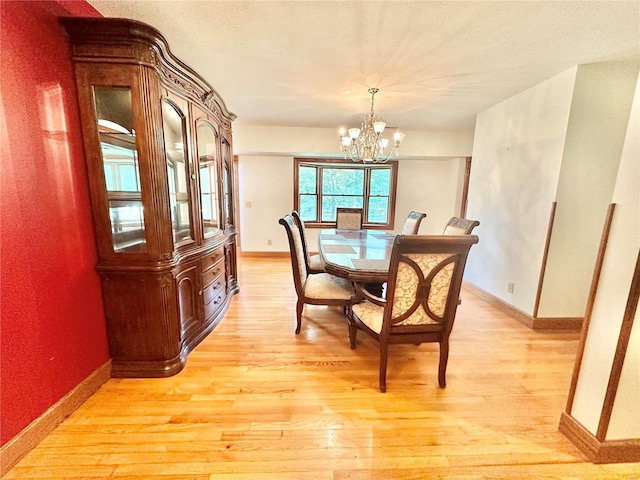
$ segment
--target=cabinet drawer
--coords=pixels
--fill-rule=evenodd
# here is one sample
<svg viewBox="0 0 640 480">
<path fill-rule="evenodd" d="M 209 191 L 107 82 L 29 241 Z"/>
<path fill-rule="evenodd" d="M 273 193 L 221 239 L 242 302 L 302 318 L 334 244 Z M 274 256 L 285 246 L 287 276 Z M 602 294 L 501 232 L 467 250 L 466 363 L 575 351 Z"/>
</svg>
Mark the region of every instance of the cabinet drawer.
<svg viewBox="0 0 640 480">
<path fill-rule="evenodd" d="M 202 257 L 201 261 L 202 263 L 202 270 L 204 271 L 208 269 L 219 262 L 224 258 L 224 247 L 221 247 L 213 252 Z"/>
<path fill-rule="evenodd" d="M 203 271 L 202 276 L 202 285 L 206 287 L 217 277 L 220 276 L 224 277 L 225 267 L 224 262 L 220 262 L 213 266 L 208 269 Z"/>
<path fill-rule="evenodd" d="M 204 316 L 206 320 L 221 307 L 226 297 L 225 279 L 224 276 L 220 276 L 212 283 L 203 289 Z"/>
</svg>

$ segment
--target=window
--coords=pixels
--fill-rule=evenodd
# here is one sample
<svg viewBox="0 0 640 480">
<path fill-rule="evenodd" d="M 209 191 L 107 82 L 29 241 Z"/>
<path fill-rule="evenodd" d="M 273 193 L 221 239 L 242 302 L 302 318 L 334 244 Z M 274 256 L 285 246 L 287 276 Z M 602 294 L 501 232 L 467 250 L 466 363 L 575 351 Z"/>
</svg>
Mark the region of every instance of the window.
<svg viewBox="0 0 640 480">
<path fill-rule="evenodd" d="M 335 213 L 337 207 L 349 207 L 364 208 L 364 227 L 386 229 L 393 228 L 394 222 L 396 181 L 397 177 L 397 162 L 393 161 L 383 164 L 358 164 L 341 160 L 329 160 L 296 158 L 294 170 L 295 193 L 294 206 L 308 226 L 335 226 Z"/>
</svg>

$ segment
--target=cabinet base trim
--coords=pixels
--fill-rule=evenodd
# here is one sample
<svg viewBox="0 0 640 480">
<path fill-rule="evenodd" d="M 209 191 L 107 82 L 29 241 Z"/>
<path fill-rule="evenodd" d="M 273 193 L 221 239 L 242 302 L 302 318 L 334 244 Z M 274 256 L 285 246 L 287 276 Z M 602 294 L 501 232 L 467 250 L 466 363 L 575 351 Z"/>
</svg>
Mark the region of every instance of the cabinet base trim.
<svg viewBox="0 0 640 480">
<path fill-rule="evenodd" d="M 173 376 L 181 371 L 184 367 L 186 360 L 186 355 L 182 354 L 169 360 L 147 361 L 141 361 L 127 360 L 121 361 L 113 360 L 111 376 L 115 378 L 161 378 Z"/>
<path fill-rule="evenodd" d="M 76 410 L 104 384 L 110 379 L 111 363 L 110 360 L 96 370 L 48 409 L 39 417 L 32 422 L 0 449 L 0 476 L 4 475 L 35 447 L 62 422 Z"/>
</svg>

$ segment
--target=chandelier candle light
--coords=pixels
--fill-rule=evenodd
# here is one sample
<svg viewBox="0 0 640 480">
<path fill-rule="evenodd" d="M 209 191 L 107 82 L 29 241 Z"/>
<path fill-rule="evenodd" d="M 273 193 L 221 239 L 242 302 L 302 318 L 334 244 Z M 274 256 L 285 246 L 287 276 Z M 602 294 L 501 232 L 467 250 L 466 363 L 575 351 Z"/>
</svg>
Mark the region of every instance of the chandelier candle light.
<svg viewBox="0 0 640 480">
<path fill-rule="evenodd" d="M 382 137 L 386 124 L 379 115 L 377 117 L 374 112 L 374 95 L 380 90 L 377 88 L 371 88 L 367 91 L 371 94 L 371 109 L 369 114 L 365 116 L 362 122 L 361 128 L 349 128 L 347 132 L 343 127 L 339 131 L 340 145 L 340 150 L 345 153 L 345 158 L 349 158 L 355 162 L 374 163 L 386 163 L 392 155 L 398 155 L 399 151 L 399 145 L 403 141 L 405 134 L 399 131 L 394 132 L 394 143 L 388 150 L 389 140 Z"/>
</svg>

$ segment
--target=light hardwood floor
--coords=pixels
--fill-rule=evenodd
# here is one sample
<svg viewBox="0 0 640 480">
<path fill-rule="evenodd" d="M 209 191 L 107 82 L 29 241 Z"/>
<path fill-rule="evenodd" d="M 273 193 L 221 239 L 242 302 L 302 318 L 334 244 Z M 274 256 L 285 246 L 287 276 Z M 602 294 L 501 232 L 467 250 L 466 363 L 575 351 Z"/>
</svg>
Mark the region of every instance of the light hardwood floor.
<svg viewBox="0 0 640 480">
<path fill-rule="evenodd" d="M 576 333 L 535 333 L 464 290 L 452 338 L 446 389 L 437 388 L 437 345 L 391 345 L 386 394 L 378 392 L 378 351 L 376 342 L 360 332 L 358 349 L 351 350 L 340 308 L 306 306 L 301 333 L 295 336 L 295 301 L 289 259 L 239 258 L 240 294 L 236 296 L 226 316 L 210 336 L 190 354 L 185 371 L 165 379 L 112 379 L 3 478 L 30 478 L 211 479 L 220 480 L 263 479 L 301 480 L 420 479 L 578 479 L 583 480 L 640 479 L 640 464 L 591 465 L 557 429 L 569 387 L 578 338 Z"/>
</svg>

